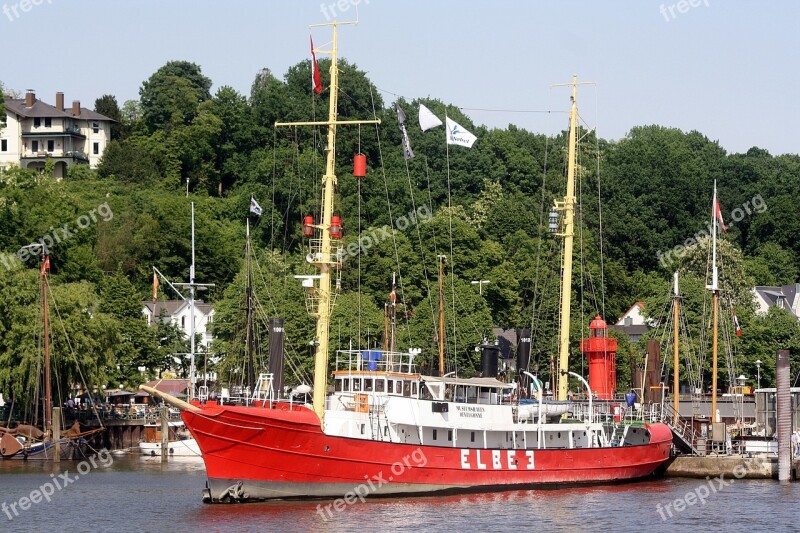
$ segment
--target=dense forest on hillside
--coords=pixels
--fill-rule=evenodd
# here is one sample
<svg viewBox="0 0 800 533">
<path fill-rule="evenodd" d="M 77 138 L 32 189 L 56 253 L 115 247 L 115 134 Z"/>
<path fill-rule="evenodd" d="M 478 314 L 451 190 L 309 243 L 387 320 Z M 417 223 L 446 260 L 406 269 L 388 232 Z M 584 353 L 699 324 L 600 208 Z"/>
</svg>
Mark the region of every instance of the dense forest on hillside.
<svg viewBox="0 0 800 533">
<path fill-rule="evenodd" d="M 76 360 L 90 383 L 132 386 L 174 364 L 173 354 L 188 351 L 185 340 L 170 326 L 148 329 L 141 315 L 142 301 L 150 297 L 153 265 L 172 280 L 186 281 L 191 259 L 190 202 L 196 203 L 196 279 L 216 286 L 202 297 L 216 303 L 214 360 L 229 371 L 243 348 L 237 337 L 241 327 L 245 221 L 251 219 L 258 294 L 266 316 L 285 316 L 292 370 L 288 383 L 307 379 L 313 323 L 306 311 L 302 286 L 292 275 L 314 273 L 305 260 L 309 245 L 302 232 L 302 217 L 319 213 L 320 177 L 324 170 L 324 128 L 274 128 L 274 122 L 327 119 L 327 62 L 320 61 L 326 91 L 313 94 L 309 60 L 293 65 L 280 80 L 266 68 L 256 75 L 248 96 L 224 85 L 211 94 L 212 81 L 194 63 L 170 61 L 141 84 L 139 100 L 120 103 L 110 94 L 96 100 L 95 110 L 118 121 L 99 169 L 73 165 L 64 181 L 14 167 L 0 172 L 0 271 L 0 390 L 19 396 L 30 390 L 39 359 L 38 262 L 18 260 L 21 247 L 44 238 L 52 240 L 50 285 L 56 304 L 53 347 L 61 383 L 78 381 Z M 337 137 L 338 211 L 344 221 L 343 249 L 362 249 L 346 256 L 330 334 L 335 347 L 382 345 L 384 305 L 389 301 L 393 273 L 398 273 L 398 348 L 422 347 L 422 365 L 430 365 L 435 355 L 438 255 L 447 255 L 445 293 L 449 366 L 467 375 L 476 367 L 476 347 L 494 328 L 532 327 L 534 342 L 532 365 L 546 379 L 556 342 L 561 240 L 548 231 L 548 214 L 555 198 L 563 196 L 566 132 L 552 138 L 512 126 L 493 130 L 475 124 L 458 108 L 433 99 L 385 102 L 371 81 L 355 65 L 343 61 L 339 119 L 381 119 L 381 126 L 340 127 Z M 624 139 L 611 142 L 584 131 L 580 143 L 579 217 L 574 277 L 572 366 L 583 371 L 577 343 L 596 313 L 613 322 L 636 301 L 644 301 L 650 318 L 660 324 L 670 297 L 672 272 L 680 268 L 692 350 L 700 351 L 708 328 L 706 278 L 712 188 L 715 179 L 728 232 L 720 238 L 723 300 L 735 308 L 745 334 L 728 338 L 735 373 L 754 377 L 756 359 L 762 360 L 761 385 L 773 383 L 775 350 L 785 347 L 800 355 L 800 326 L 787 311 L 772 308 L 767 316 L 756 315 L 751 287 L 795 283 L 800 279 L 800 212 L 794 207 L 800 184 L 800 155 L 772 155 L 756 146 L 743 154 L 730 154 L 702 134 L 650 125 L 633 128 Z M 422 133 L 414 121 L 420 102 L 442 118 L 445 113 L 479 138 L 471 149 L 445 146 L 441 128 Z M 630 362 L 641 359 L 644 349 L 620 339 L 620 388 L 630 383 Z M 404 110 L 415 159 L 404 160 L 396 108 Z M 367 178 L 352 177 L 352 158 L 357 152 L 368 156 Z M 248 213 L 251 195 L 263 206 L 260 218 Z M 731 328 L 730 310 L 722 313 L 723 326 Z M 160 298 L 175 298 L 162 284 Z M 660 338 L 664 328 L 656 328 L 648 337 Z M 476 280 L 490 280 L 479 293 Z"/>
</svg>

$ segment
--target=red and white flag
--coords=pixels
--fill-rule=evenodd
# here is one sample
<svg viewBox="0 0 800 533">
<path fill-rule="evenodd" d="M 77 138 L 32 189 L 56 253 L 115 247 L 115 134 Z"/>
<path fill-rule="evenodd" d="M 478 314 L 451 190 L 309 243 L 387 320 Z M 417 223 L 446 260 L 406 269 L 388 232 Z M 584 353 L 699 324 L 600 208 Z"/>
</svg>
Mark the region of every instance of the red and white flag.
<svg viewBox="0 0 800 533">
<path fill-rule="evenodd" d="M 153 272 L 153 280 L 152 297 L 154 305 L 157 302 L 158 298 L 158 292 L 159 282 L 157 274 L 154 267 Z"/>
<path fill-rule="evenodd" d="M 718 200 L 715 195 L 714 204 L 714 215 L 718 220 L 720 226 L 724 234 L 727 234 L 727 229 L 724 222 Z"/>
<path fill-rule="evenodd" d="M 310 37 L 311 43 L 312 67 L 312 88 L 315 93 L 320 94 L 322 91 L 322 86 L 321 77 L 318 65 L 315 54 L 313 42 L 313 38 Z"/>
<path fill-rule="evenodd" d="M 740 337 L 742 336 L 742 329 L 739 323 L 737 315 L 733 311 L 733 320 L 737 336 Z"/>
<path fill-rule="evenodd" d="M 41 271 L 41 275 L 45 275 L 46 272 L 50 270 L 50 259 L 47 255 L 42 264 Z"/>
</svg>

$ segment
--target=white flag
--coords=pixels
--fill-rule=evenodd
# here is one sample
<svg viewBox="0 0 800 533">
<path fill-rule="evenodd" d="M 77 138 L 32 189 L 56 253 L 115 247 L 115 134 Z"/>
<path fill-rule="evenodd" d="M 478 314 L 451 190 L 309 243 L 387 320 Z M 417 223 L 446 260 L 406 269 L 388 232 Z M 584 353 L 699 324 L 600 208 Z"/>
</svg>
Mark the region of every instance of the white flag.
<svg viewBox="0 0 800 533">
<path fill-rule="evenodd" d="M 477 139 L 474 135 L 449 118 L 450 117 L 446 117 L 447 139 L 447 144 L 451 144 L 464 146 L 470 148 Z"/>
<path fill-rule="evenodd" d="M 443 124 L 441 120 L 435 115 L 425 106 L 422 104 L 420 104 L 419 113 L 419 123 L 422 131 L 426 131 L 429 129 L 439 126 Z"/>
<path fill-rule="evenodd" d="M 263 210 L 253 196 L 251 196 L 250 208 L 250 212 L 258 216 L 262 215 Z"/>
</svg>

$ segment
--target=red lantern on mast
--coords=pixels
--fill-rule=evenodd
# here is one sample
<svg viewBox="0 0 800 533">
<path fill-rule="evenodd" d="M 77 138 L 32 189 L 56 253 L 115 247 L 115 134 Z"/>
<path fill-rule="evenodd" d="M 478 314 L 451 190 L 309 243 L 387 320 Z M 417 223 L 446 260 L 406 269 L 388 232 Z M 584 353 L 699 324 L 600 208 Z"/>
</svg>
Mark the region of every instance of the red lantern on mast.
<svg viewBox="0 0 800 533">
<path fill-rule="evenodd" d="M 331 218 L 330 234 L 332 238 L 337 239 L 342 239 L 342 225 L 341 218 L 337 215 L 332 215 Z"/>
<path fill-rule="evenodd" d="M 305 237 L 309 237 L 313 236 L 314 230 L 314 220 L 313 216 L 304 216 L 303 229 L 303 234 Z"/>
<path fill-rule="evenodd" d="M 354 166 L 353 175 L 360 179 L 366 177 L 366 156 L 360 153 L 354 156 Z"/>
</svg>

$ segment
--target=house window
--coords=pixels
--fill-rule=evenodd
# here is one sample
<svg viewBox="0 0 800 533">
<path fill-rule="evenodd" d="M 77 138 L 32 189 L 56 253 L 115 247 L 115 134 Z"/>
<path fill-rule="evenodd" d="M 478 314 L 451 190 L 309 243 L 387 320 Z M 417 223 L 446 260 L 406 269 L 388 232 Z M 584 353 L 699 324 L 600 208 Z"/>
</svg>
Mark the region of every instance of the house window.
<svg viewBox="0 0 800 533">
<path fill-rule="evenodd" d="M 95 155 L 99 155 L 100 147 L 99 149 L 99 144 L 100 143 L 96 142 L 94 143 L 93 144 L 93 154 Z"/>
<path fill-rule="evenodd" d="M 40 127 L 41 123 L 41 119 L 39 117 L 35 117 L 34 120 L 34 128 L 36 128 Z"/>
<path fill-rule="evenodd" d="M 45 119 L 45 127 L 49 128 L 52 126 L 52 122 L 51 118 L 47 117 Z"/>
<path fill-rule="evenodd" d="M 186 317 L 184 316 L 182 317 L 181 318 L 181 328 L 185 330 L 186 324 L 185 325 L 186 319 Z"/>
<path fill-rule="evenodd" d="M 37 140 L 33 140 L 31 145 L 32 147 L 32 152 L 37 153 L 38 153 L 39 149 L 39 143 Z"/>
<path fill-rule="evenodd" d="M 53 152 L 54 150 L 54 144 L 55 144 L 53 140 L 48 140 L 47 143 L 47 151 L 49 152 Z"/>
<path fill-rule="evenodd" d="M 93 133 L 99 133 L 99 123 L 95 121 L 92 124 Z"/>
<path fill-rule="evenodd" d="M 5 152 L 9 151 L 8 150 L 8 143 L 6 139 L 2 139 L 1 141 L 0 139 L 0 151 Z"/>
</svg>

